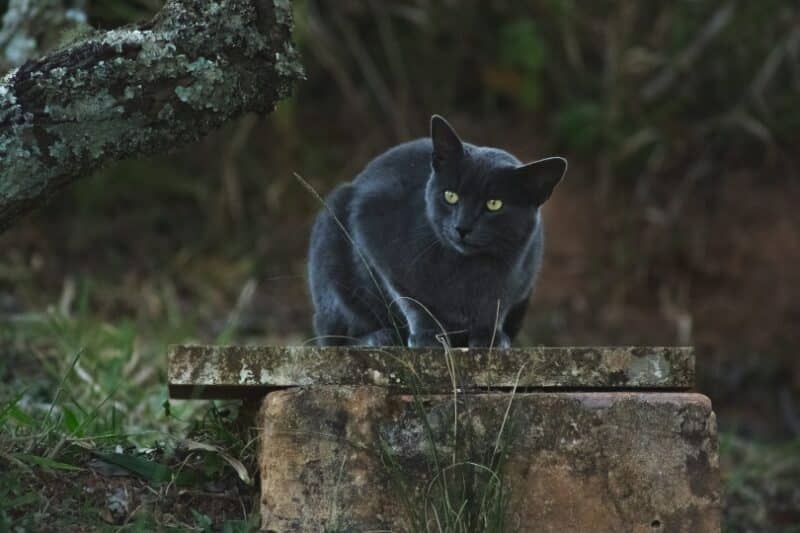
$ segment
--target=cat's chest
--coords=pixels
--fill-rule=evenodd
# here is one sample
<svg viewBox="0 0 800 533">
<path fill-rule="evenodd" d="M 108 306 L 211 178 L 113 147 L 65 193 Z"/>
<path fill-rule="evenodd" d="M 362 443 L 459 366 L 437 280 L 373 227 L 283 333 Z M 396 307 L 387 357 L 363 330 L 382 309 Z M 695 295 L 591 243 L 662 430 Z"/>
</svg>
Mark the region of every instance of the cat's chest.
<svg viewBox="0 0 800 533">
<path fill-rule="evenodd" d="M 504 310 L 520 297 L 514 295 L 523 289 L 516 279 L 517 275 L 511 273 L 504 265 L 497 263 L 439 252 L 431 252 L 427 260 L 403 269 L 401 286 L 414 297 L 450 316 L 446 318 L 458 321 L 470 320 L 479 315 L 484 315 L 489 308 L 492 314 L 496 313 L 498 302 Z"/>
</svg>

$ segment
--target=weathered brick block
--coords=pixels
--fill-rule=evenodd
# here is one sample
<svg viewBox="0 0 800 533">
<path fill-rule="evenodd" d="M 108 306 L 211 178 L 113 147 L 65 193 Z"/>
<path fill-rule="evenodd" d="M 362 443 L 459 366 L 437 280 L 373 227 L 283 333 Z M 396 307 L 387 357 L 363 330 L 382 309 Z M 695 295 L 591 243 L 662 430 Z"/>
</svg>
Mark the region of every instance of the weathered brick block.
<svg viewBox="0 0 800 533">
<path fill-rule="evenodd" d="M 507 449 L 498 471 L 509 496 L 505 512 L 507 531 L 528 532 L 719 532 L 719 475 L 715 418 L 707 397 L 687 392 L 553 392 L 472 394 L 459 396 L 455 408 L 453 396 L 426 397 L 423 411 L 430 428 L 429 434 L 412 397 L 374 386 L 319 386 L 274 391 L 264 399 L 260 415 L 261 439 L 262 521 L 267 531 L 339 531 L 402 530 L 410 515 L 404 500 L 423 501 L 435 477 L 429 467 L 432 450 L 439 449 L 443 468 L 450 468 L 451 456 L 453 423 L 456 419 L 460 438 L 471 441 L 471 452 L 459 460 L 491 457 L 500 437 L 500 449 Z M 389 456 L 403 469 L 409 484 L 404 492 L 384 460 Z"/>
</svg>

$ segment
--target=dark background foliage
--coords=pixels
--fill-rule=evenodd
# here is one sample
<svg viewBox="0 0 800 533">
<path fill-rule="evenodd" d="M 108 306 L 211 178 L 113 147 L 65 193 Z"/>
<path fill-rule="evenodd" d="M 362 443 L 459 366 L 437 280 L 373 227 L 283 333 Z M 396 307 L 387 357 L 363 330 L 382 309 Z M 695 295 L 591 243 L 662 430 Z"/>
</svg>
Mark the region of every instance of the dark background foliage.
<svg viewBox="0 0 800 533">
<path fill-rule="evenodd" d="M 568 175 L 545 209 L 548 245 L 544 268 L 520 342 L 540 344 L 692 344 L 697 347 L 699 388 L 713 400 L 721 429 L 728 531 L 775 531 L 800 522 L 800 281 L 800 155 L 800 9 L 793 2 L 637 1 L 629 0 L 451 1 L 297 0 L 295 33 L 309 78 L 269 118 L 247 117 L 194 146 L 147 160 L 117 164 L 68 191 L 0 237 L 0 312 L 14 331 L 5 334 L 13 361 L 44 341 L 25 325 L 35 316 L 66 321 L 77 340 L 112 327 L 130 332 L 125 341 L 142 346 L 154 371 L 141 384 L 163 401 L 163 345 L 185 340 L 298 343 L 312 336 L 305 277 L 305 246 L 317 202 L 292 176 L 296 171 L 323 193 L 355 174 L 372 157 L 397 142 L 425 135 L 430 113 L 445 114 L 466 140 L 508 148 L 524 160 L 561 154 L 571 161 Z M 98 0 L 89 3 L 91 24 L 110 28 L 149 16 L 161 3 L 148 0 Z M 38 382 L 38 372 L 9 364 L 0 376 L 13 392 L 19 381 Z M 51 330 L 45 338 L 63 341 L 64 333 Z M 141 418 L 121 424 L 145 425 Z"/>
</svg>

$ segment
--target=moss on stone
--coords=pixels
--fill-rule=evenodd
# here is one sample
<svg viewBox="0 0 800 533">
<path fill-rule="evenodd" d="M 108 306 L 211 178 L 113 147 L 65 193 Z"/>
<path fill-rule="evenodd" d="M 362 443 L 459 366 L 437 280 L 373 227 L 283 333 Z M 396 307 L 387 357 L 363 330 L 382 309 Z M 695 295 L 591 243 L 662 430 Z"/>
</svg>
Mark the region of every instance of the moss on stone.
<svg viewBox="0 0 800 533">
<path fill-rule="evenodd" d="M 251 388 L 253 393 L 279 387 L 315 385 L 378 385 L 406 391 L 421 388 L 427 390 L 448 391 L 453 387 L 445 352 L 441 349 L 410 349 L 399 347 L 369 348 L 340 347 L 198 346 L 174 346 L 169 353 L 169 380 L 174 394 L 195 396 L 200 388 L 206 397 L 231 393 L 231 387 Z M 649 347 L 562 348 L 558 347 L 533 347 L 502 350 L 478 349 L 452 349 L 447 355 L 457 362 L 459 388 L 510 388 L 517 387 L 558 388 L 634 388 L 675 389 L 692 387 L 694 379 L 694 357 L 691 348 Z"/>
</svg>

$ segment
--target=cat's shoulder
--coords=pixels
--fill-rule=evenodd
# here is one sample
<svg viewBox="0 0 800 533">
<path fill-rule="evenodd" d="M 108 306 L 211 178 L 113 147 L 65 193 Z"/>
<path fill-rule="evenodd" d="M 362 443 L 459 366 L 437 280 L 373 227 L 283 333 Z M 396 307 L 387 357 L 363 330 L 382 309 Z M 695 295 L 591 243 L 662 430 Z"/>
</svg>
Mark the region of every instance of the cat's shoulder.
<svg viewBox="0 0 800 533">
<path fill-rule="evenodd" d="M 388 162 L 399 159 L 403 160 L 414 159 L 422 159 L 429 163 L 432 151 L 432 143 L 430 138 L 425 137 L 405 142 L 397 145 L 387 150 L 373 160 L 373 162 L 383 161 Z"/>
<path fill-rule="evenodd" d="M 406 175 L 413 174 L 428 175 L 430 171 L 430 165 L 432 149 L 432 144 L 429 138 L 421 138 L 397 145 L 387 150 L 370 161 L 356 179 L 367 179 L 377 171 L 383 175 L 390 174 Z"/>
<path fill-rule="evenodd" d="M 338 217 L 345 216 L 349 209 L 355 192 L 355 188 L 352 183 L 346 182 L 338 185 L 331 190 L 325 197 L 325 203 L 326 209 L 323 209 L 317 219 L 318 222 L 328 218 L 332 214 Z"/>
</svg>

